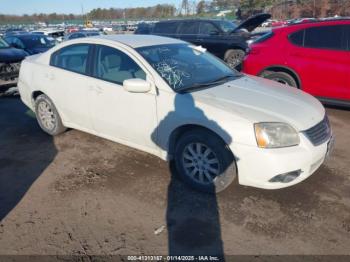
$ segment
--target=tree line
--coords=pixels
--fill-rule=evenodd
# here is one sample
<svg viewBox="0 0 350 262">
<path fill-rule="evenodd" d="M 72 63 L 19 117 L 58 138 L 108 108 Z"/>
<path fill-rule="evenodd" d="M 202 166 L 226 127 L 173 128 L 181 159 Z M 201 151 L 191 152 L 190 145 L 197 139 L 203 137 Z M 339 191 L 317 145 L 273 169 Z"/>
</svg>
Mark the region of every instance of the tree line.
<svg viewBox="0 0 350 262">
<path fill-rule="evenodd" d="M 0 23 L 25 22 L 43 22 L 56 21 L 79 20 L 85 19 L 94 20 L 99 20 L 103 19 L 107 20 L 118 19 L 153 19 L 180 16 L 201 16 L 209 14 L 213 14 L 221 10 L 233 10 L 231 15 L 235 16 L 238 10 L 242 13 L 244 17 L 261 12 L 270 12 L 275 17 L 281 18 L 306 17 L 311 17 L 340 15 L 345 16 L 350 14 L 350 0 L 210 0 L 180 0 L 178 6 L 167 4 L 159 4 L 155 6 L 147 7 L 125 8 L 96 8 L 85 14 L 59 14 L 55 13 L 47 14 L 42 13 L 29 15 L 28 14 L 20 15 L 10 15 L 0 14 Z"/>
</svg>

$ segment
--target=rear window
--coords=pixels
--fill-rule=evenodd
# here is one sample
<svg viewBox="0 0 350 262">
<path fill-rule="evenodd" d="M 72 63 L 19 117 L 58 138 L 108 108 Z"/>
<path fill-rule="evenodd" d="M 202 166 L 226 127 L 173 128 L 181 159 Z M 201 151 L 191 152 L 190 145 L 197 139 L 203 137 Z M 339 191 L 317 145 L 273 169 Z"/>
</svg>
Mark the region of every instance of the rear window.
<svg viewBox="0 0 350 262">
<path fill-rule="evenodd" d="M 175 22 L 161 22 L 154 25 L 153 33 L 160 34 L 175 34 L 177 29 L 177 23 Z"/>
</svg>

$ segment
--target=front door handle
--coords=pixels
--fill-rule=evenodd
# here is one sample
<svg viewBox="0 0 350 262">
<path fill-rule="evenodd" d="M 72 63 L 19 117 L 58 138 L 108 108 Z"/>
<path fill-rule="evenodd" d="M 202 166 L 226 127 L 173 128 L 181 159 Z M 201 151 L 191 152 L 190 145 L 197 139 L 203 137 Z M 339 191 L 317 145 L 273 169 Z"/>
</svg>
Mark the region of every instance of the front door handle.
<svg viewBox="0 0 350 262">
<path fill-rule="evenodd" d="M 101 87 L 94 85 L 89 87 L 90 91 L 92 91 L 98 94 L 101 94 L 103 91 Z"/>
</svg>

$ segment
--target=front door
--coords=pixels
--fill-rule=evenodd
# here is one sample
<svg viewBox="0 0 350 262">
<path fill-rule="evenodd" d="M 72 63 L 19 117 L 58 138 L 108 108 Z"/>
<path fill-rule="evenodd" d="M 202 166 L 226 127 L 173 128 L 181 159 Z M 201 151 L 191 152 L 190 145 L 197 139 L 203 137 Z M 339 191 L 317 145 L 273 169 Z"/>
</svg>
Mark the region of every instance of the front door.
<svg viewBox="0 0 350 262">
<path fill-rule="evenodd" d="M 157 125 L 156 108 L 156 96 L 152 92 L 146 93 L 131 93 L 126 91 L 123 87 L 123 81 L 132 78 L 147 79 L 146 73 L 141 68 L 132 58 L 122 51 L 112 47 L 101 45 L 96 45 L 95 54 L 93 63 L 93 78 L 89 87 L 89 97 L 90 113 L 96 133 L 104 137 L 148 151 L 153 151 L 156 147 L 152 140 L 152 133 L 154 133 Z"/>
</svg>

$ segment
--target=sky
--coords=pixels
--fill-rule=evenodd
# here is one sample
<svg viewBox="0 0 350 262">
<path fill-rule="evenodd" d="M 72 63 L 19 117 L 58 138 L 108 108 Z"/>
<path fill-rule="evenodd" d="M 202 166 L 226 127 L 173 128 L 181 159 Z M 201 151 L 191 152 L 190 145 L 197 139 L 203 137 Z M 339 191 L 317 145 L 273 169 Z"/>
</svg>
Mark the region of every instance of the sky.
<svg viewBox="0 0 350 262">
<path fill-rule="evenodd" d="M 182 0 L 0 0 L 0 14 L 13 14 L 17 15 L 39 13 L 65 13 L 82 14 L 82 5 L 85 13 L 95 8 L 111 8 L 109 7 L 117 8 L 140 7 L 154 6 L 154 5 L 166 3 L 169 4 L 173 4 L 178 8 Z"/>
</svg>

